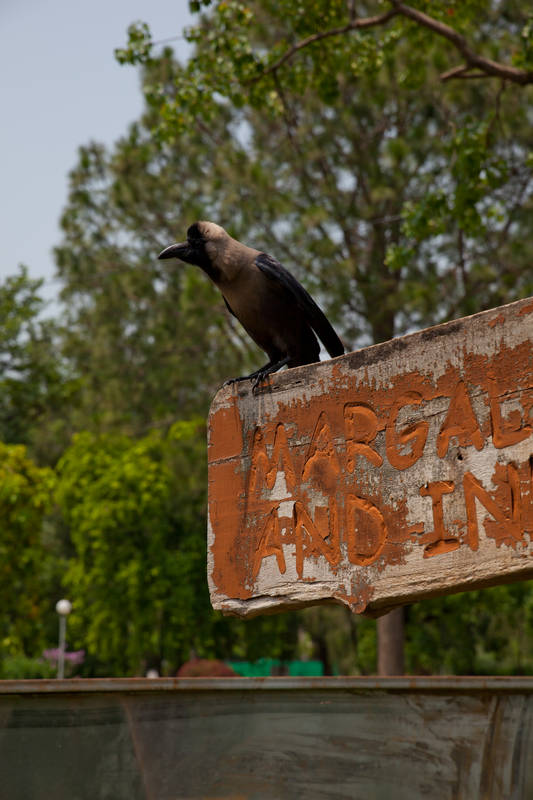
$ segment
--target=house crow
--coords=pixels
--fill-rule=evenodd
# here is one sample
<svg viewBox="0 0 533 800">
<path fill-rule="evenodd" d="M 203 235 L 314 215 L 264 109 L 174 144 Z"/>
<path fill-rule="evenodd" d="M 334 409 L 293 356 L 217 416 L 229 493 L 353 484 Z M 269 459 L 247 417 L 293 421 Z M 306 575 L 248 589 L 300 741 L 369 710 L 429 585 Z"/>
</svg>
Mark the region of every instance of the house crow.
<svg viewBox="0 0 533 800">
<path fill-rule="evenodd" d="M 254 389 L 267 376 L 284 366 L 293 367 L 319 361 L 320 346 L 317 340 L 317 335 L 332 358 L 344 354 L 344 347 L 325 315 L 300 283 L 273 257 L 234 240 L 220 225 L 200 220 L 189 227 L 186 242 L 170 245 L 159 254 L 159 259 L 175 258 L 200 267 L 220 290 L 229 312 L 236 317 L 253 340 L 269 357 L 268 363 L 251 374 L 230 380 L 254 379 Z"/>
</svg>

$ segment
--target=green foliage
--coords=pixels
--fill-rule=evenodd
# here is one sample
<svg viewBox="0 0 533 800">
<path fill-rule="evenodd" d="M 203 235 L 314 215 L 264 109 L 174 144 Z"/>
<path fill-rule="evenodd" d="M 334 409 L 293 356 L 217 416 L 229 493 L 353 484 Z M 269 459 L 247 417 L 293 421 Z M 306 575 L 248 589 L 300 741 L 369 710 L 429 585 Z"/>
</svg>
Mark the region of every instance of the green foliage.
<svg viewBox="0 0 533 800">
<path fill-rule="evenodd" d="M 245 4 L 239 0 L 225 0 L 219 3 L 195 2 L 190 4 L 191 11 L 199 16 L 197 24 L 185 31 L 185 36 L 196 48 L 181 80 L 176 82 L 174 98 L 162 92 L 162 114 L 167 135 L 193 124 L 198 113 L 208 120 L 213 115 L 216 95 L 226 98 L 236 107 L 250 106 L 282 114 L 282 104 L 277 96 L 279 85 L 300 96 L 311 90 L 326 104 L 339 97 L 339 74 L 371 77 L 406 44 L 408 56 L 397 76 L 404 87 L 417 88 L 427 81 L 427 68 L 435 67 L 442 73 L 456 66 L 461 55 L 448 39 L 436 37 L 434 32 L 393 3 L 377 0 L 354 6 L 341 0 L 335 2 L 290 0 Z M 477 56 L 526 69 L 531 68 L 531 14 L 514 0 L 465 0 L 440 4 L 425 0 L 415 0 L 409 6 L 464 37 Z M 127 47 L 115 51 L 120 63 L 149 64 L 155 56 L 149 28 L 142 22 L 129 27 Z"/>
<path fill-rule="evenodd" d="M 8 656 L 35 655 L 46 645 L 46 617 L 48 610 L 47 599 L 57 580 L 58 562 L 52 549 L 46 541 L 44 525 L 46 513 L 51 509 L 55 479 L 53 473 L 49 468 L 38 467 L 27 455 L 23 445 L 7 445 L 0 443 L 0 607 L 2 611 L 0 618 L 0 661 Z"/>
<path fill-rule="evenodd" d="M 56 670 L 47 660 L 40 658 L 30 657 L 19 654 L 5 657 L 0 661 L 0 679 L 5 680 L 46 679 L 56 678 Z"/>
<path fill-rule="evenodd" d="M 172 674 L 188 657 L 192 649 L 201 657 L 228 656 L 254 658 L 264 654 L 264 647 L 272 647 L 272 657 L 284 656 L 291 645 L 289 619 L 262 620 L 250 626 L 229 623 L 210 609 L 205 576 L 205 467 L 202 455 L 204 426 L 199 419 L 175 423 L 166 436 L 155 433 L 137 441 L 120 434 L 78 434 L 58 465 L 59 477 L 57 499 L 70 530 L 74 551 L 65 580 L 68 595 L 73 601 L 73 611 L 69 618 L 69 632 L 75 646 L 87 648 L 89 674 L 140 675 L 149 665 Z"/>
<path fill-rule="evenodd" d="M 155 116 L 149 111 L 109 153 L 96 143 L 80 148 L 78 164 L 71 174 L 69 202 L 62 219 L 64 238 L 56 253 L 58 273 L 63 281 L 62 297 L 65 302 L 64 352 L 81 378 L 78 415 L 72 425 L 100 430 L 120 429 L 142 436 L 154 424 L 166 425 L 179 418 L 206 413 L 211 396 L 228 375 L 237 374 L 251 349 L 241 333 L 228 326 L 225 308 L 204 275 L 173 260 L 157 261 L 157 253 L 170 243 L 184 237 L 189 220 L 211 215 L 220 218 L 220 202 L 212 190 L 210 171 L 217 171 L 221 179 L 232 156 L 231 136 L 213 156 L 213 142 L 228 136 L 228 115 L 224 113 L 208 132 L 192 132 L 176 146 L 159 147 L 149 132 Z M 180 68 L 166 56 L 146 72 L 145 80 L 170 79 Z"/>
<path fill-rule="evenodd" d="M 471 313 L 533 292 L 533 281 L 527 268 L 532 255 L 527 219 L 532 200 L 532 170 L 529 158 L 530 125 L 526 105 L 532 89 L 485 81 L 440 82 L 439 75 L 455 64 L 456 53 L 449 42 L 401 15 L 380 24 L 349 31 L 349 4 L 293 1 L 243 4 L 236 0 L 210 5 L 186 35 L 196 47 L 192 59 L 169 80 L 149 80 L 147 97 L 154 114 L 152 125 L 163 148 L 187 139 L 189 132 L 214 123 L 223 108 L 247 134 L 245 153 L 238 153 L 239 170 L 226 169 L 230 184 L 213 175 L 214 196 L 222 202 L 208 205 L 229 210 L 238 234 L 251 236 L 259 232 L 259 246 L 290 255 L 290 266 L 322 294 L 330 314 L 341 313 L 345 339 L 349 345 L 382 340 L 409 329 Z M 529 16 L 512 0 L 493 4 L 480 0 L 439 6 L 422 0 L 413 6 L 461 32 L 480 55 L 505 62 L 528 33 Z M 388 2 L 370 2 L 356 8 L 361 18 L 382 14 L 391 8 Z M 148 62 L 141 53 L 151 35 L 145 27 L 142 48 L 135 36 L 130 45 L 153 75 L 154 49 Z"/>
<path fill-rule="evenodd" d="M 513 53 L 513 62 L 515 66 L 524 68 L 529 70 L 533 69 L 533 14 L 529 13 L 527 20 L 520 33 L 520 41 L 521 47 L 520 51 Z"/>
<path fill-rule="evenodd" d="M 376 672 L 377 662 L 377 641 L 375 621 L 354 614 L 345 607 L 338 606 L 309 608 L 301 612 L 300 651 L 301 656 L 319 659 L 324 666 L 325 674 L 358 675 L 372 674 Z"/>
<path fill-rule="evenodd" d="M 137 22 L 131 24 L 128 28 L 128 43 L 127 47 L 122 49 L 118 48 L 115 51 L 115 57 L 120 64 L 128 64 L 147 63 L 150 59 L 151 51 L 150 32 L 146 23 L 141 22 Z"/>
<path fill-rule="evenodd" d="M 494 675 L 523 674 L 533 674 L 533 587 L 530 581 L 485 590 L 460 594 L 428 601 L 409 607 L 407 619 L 406 658 L 408 671 L 419 674 L 490 674 Z"/>
<path fill-rule="evenodd" d="M 46 461 L 51 462 L 57 454 L 57 443 L 48 439 L 42 428 L 48 424 L 53 425 L 52 418 L 58 421 L 64 403 L 73 401 L 76 386 L 75 381 L 68 375 L 65 365 L 58 356 L 58 330 L 53 321 L 40 318 L 45 305 L 39 294 L 42 281 L 29 279 L 26 267 L 20 267 L 17 273 L 0 284 L 0 394 L 0 442 L 30 444 L 39 455 L 46 453 Z M 55 439 L 59 438 L 60 431 L 55 424 Z"/>
<path fill-rule="evenodd" d="M 137 442 L 119 434 L 98 435 L 79 433 L 59 463 L 58 501 L 70 530 L 75 553 L 66 576 L 66 586 L 75 606 L 68 623 L 73 639 L 86 647 L 90 656 L 102 664 L 113 663 L 119 674 L 136 674 L 146 659 L 175 661 L 185 660 L 190 644 L 202 633 L 198 628 L 199 596 L 205 605 L 205 593 L 201 584 L 202 540 L 191 497 L 184 518 L 174 503 L 173 491 L 181 477 L 189 484 L 191 478 L 182 473 L 173 475 L 169 464 L 172 436 L 165 440 L 155 433 Z"/>
<path fill-rule="evenodd" d="M 478 591 L 457 594 L 425 601 L 407 607 L 405 623 L 405 660 L 407 674 L 436 675 L 461 674 L 484 675 L 533 675 L 533 584 L 529 581 Z M 328 673 L 350 675 L 375 673 L 377 666 L 376 628 L 375 621 L 353 615 L 343 607 L 316 607 L 301 612 L 300 649 L 303 630 L 310 641 L 302 655 L 321 659 Z"/>
</svg>

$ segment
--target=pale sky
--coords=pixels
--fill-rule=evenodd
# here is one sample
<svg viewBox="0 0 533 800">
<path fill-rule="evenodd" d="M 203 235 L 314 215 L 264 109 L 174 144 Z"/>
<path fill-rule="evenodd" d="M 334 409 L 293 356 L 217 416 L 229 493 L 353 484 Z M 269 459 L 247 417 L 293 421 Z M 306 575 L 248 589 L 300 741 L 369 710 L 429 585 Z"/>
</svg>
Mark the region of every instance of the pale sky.
<svg viewBox="0 0 533 800">
<path fill-rule="evenodd" d="M 0 90 L 2 117 L 0 128 L 0 233 L 2 244 L 0 282 L 15 272 L 19 263 L 25 263 L 32 277 L 44 277 L 47 281 L 42 293 L 52 301 L 58 292 L 58 284 L 53 281 L 54 267 L 51 250 L 61 240 L 58 222 L 67 198 L 67 176 L 77 159 L 77 147 L 93 139 L 111 145 L 141 112 L 142 100 L 136 68 L 118 65 L 112 52 L 126 43 L 126 30 L 131 21 L 142 20 L 149 24 L 155 41 L 181 35 L 183 27 L 192 23 L 187 0 L 92 0 L 85 2 L 70 0 L 0 0 Z M 189 51 L 186 42 L 179 40 L 173 44 L 179 58 L 185 59 Z"/>
</svg>

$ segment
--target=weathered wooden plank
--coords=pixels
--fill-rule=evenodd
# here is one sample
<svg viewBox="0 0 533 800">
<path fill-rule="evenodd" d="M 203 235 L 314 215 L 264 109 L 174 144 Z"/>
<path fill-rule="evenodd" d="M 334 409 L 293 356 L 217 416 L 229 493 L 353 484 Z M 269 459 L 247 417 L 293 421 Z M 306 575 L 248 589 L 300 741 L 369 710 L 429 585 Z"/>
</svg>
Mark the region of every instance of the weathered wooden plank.
<svg viewBox="0 0 533 800">
<path fill-rule="evenodd" d="M 110 692 L 109 681 L 68 681 L 55 693 L 51 683 L 44 694 L 36 684 L 29 693 L 21 681 L 6 694 L 0 681 L 0 752 L 3 758 L 0 797 L 10 800 L 71 800 L 75 798 L 112 798 L 116 800 L 235 798 L 330 800 L 369 798 L 373 800 L 475 800 L 520 800 L 533 797 L 533 697 L 530 679 L 409 678 L 399 679 L 232 679 L 175 681 L 175 687 L 160 690 L 161 681 L 138 681 L 135 689 L 118 679 Z"/>
<path fill-rule="evenodd" d="M 249 381 L 222 388 L 213 401 L 209 422 L 209 495 L 208 578 L 213 606 L 227 613 L 247 616 L 322 602 L 342 602 L 358 613 L 379 614 L 396 606 L 429 596 L 533 577 L 533 299 L 527 299 L 323 362 L 277 374 L 253 396 Z"/>
</svg>

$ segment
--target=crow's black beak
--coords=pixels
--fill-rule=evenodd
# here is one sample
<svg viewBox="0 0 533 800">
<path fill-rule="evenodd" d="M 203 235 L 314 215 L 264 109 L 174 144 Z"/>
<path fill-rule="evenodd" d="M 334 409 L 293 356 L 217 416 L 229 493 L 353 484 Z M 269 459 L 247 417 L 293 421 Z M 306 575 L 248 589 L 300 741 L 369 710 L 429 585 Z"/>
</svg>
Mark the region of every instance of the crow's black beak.
<svg viewBox="0 0 533 800">
<path fill-rule="evenodd" d="M 158 255 L 158 259 L 163 259 L 176 258 L 189 263 L 188 259 L 192 254 L 192 249 L 187 241 L 186 242 L 173 244 L 167 247 Z"/>
</svg>

